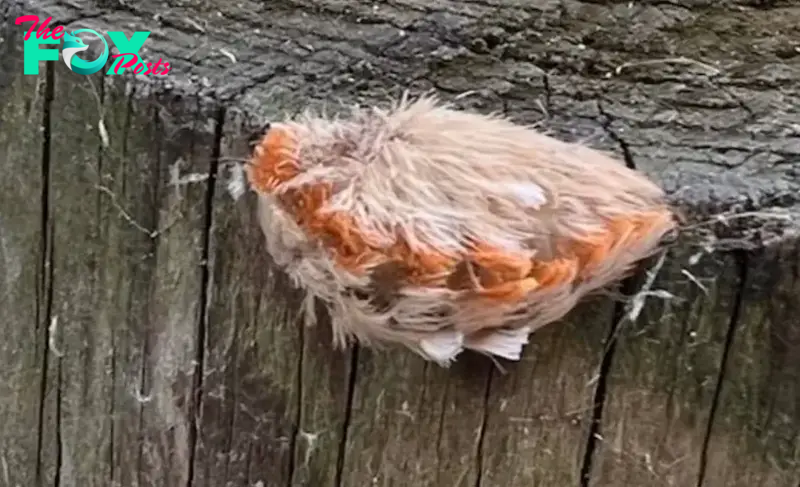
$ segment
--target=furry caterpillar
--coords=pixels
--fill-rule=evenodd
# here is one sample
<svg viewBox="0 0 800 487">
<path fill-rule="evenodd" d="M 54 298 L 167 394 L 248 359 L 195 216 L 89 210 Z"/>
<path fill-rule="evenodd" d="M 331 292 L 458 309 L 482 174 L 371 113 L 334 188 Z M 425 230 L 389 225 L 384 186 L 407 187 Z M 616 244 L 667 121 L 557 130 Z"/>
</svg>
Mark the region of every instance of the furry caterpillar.
<svg viewBox="0 0 800 487">
<path fill-rule="evenodd" d="M 327 118 L 308 114 L 270 126 L 255 149 L 246 176 L 258 199 L 259 219 L 270 255 L 307 294 L 308 304 L 317 298 L 327 305 L 337 347 L 353 339 L 365 344 L 398 343 L 441 365 L 448 365 L 464 348 L 517 361 L 532 331 L 563 318 L 584 296 L 622 278 L 637 262 L 658 250 L 663 237 L 677 226 L 661 189 L 644 176 L 600 152 L 581 145 L 563 142 L 498 116 L 489 116 L 457 110 L 428 96 L 411 101 L 405 97 L 388 108 L 356 109 L 346 118 Z M 306 310 L 314 320 L 312 305 Z"/>
</svg>

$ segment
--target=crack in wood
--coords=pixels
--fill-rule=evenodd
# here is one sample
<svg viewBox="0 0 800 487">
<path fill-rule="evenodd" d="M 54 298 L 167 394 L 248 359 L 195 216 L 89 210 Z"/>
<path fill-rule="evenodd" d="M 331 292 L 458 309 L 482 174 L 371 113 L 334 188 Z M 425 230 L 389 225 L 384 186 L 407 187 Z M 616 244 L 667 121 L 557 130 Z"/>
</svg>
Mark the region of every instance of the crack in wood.
<svg viewBox="0 0 800 487">
<path fill-rule="evenodd" d="M 739 284 L 736 291 L 729 324 L 726 335 L 714 391 L 700 454 L 700 462 L 696 487 L 702 487 L 705 481 L 709 446 L 713 431 L 714 422 L 721 398 L 729 357 L 742 312 L 744 289 L 747 283 L 748 274 L 747 269 L 749 259 L 746 251 L 741 250 L 733 252 L 739 269 Z"/>
<path fill-rule="evenodd" d="M 359 349 L 359 345 L 354 343 L 351 355 L 350 366 L 348 381 L 347 396 L 340 440 L 338 448 L 337 462 L 334 485 L 338 487 L 347 487 L 343 482 L 343 477 L 348 436 L 351 420 L 353 403 L 357 380 Z"/>
<path fill-rule="evenodd" d="M 198 415 L 202 408 L 206 332 L 211 282 L 210 260 L 211 256 L 211 235 L 213 227 L 213 208 L 216 182 L 218 174 L 225 117 L 225 108 L 220 106 L 216 114 L 211 156 L 209 166 L 204 205 L 204 224 L 202 232 L 202 241 L 201 260 L 203 264 L 201 269 L 199 307 L 200 312 L 196 333 L 194 368 L 192 378 L 191 401 L 188 414 L 189 425 L 188 444 L 188 467 L 186 487 L 192 487 L 194 483 L 195 467 L 195 456 L 197 447 L 198 429 Z"/>
<path fill-rule="evenodd" d="M 605 350 L 601 362 L 595 392 L 592 403 L 592 416 L 587 436 L 585 449 L 580 471 L 580 487 L 589 487 L 591 479 L 594 456 L 600 439 L 602 422 L 608 384 L 607 383 L 610 374 L 617 343 L 619 331 L 626 321 L 626 304 L 618 301 L 614 306 L 611 326 L 605 345 Z M 602 102 L 598 100 L 597 105 L 598 111 L 604 119 L 602 123 L 603 130 L 619 145 L 626 166 L 631 169 L 636 170 L 636 165 L 628 144 L 611 127 L 614 118 L 604 110 Z M 639 283 L 643 270 L 635 275 L 631 276 L 623 281 L 620 287 L 624 296 L 632 296 L 639 287 Z"/>
<path fill-rule="evenodd" d="M 131 96 L 125 98 L 124 112 L 124 116 L 121 134 L 121 144 L 119 157 L 123 161 L 127 160 L 128 152 L 128 140 L 133 112 L 133 87 Z M 117 475 L 116 469 L 117 465 L 115 460 L 117 452 L 116 438 L 117 434 L 117 422 L 113 420 L 110 423 L 109 466 L 109 485 L 113 484 Z M 124 388 L 124 374 L 119 378 L 117 372 L 118 362 L 116 334 L 112 327 L 111 342 L 112 349 L 111 362 L 111 382 L 112 390 L 116 390 L 118 381 L 122 379 Z M 117 417 L 117 407 L 124 408 L 116 403 L 117 395 L 112 393 L 110 404 L 110 413 L 112 418 Z M 142 406 L 137 402 L 135 414 L 138 416 L 139 428 L 141 427 Z M 106 102 L 105 93 L 105 81 L 103 84 L 103 99 L 104 107 Z M 141 394 L 142 382 L 142 376 L 140 376 L 140 380 L 138 393 Z M 120 282 L 118 280 L 115 291 L 119 292 L 119 286 Z M 120 450 L 124 450 L 123 445 L 120 445 Z M 123 183 L 122 192 L 126 189 Z M 154 239 L 150 239 L 152 244 Z"/>
<path fill-rule="evenodd" d="M 483 478 L 483 460 L 484 454 L 483 450 L 486 430 L 488 424 L 489 414 L 489 404 L 491 396 L 491 387 L 494 371 L 494 367 L 488 370 L 484 393 L 483 404 L 483 414 L 478 433 L 477 443 L 475 452 L 476 472 L 476 477 L 474 487 L 481 487 Z"/>
<path fill-rule="evenodd" d="M 43 112 L 41 128 L 42 132 L 41 174 L 42 180 L 40 200 L 42 214 L 40 222 L 41 248 L 40 246 L 41 258 L 36 300 L 37 325 L 43 338 L 40 343 L 42 360 L 42 366 L 40 380 L 40 398 L 38 418 L 36 471 L 35 476 L 37 484 L 42 484 L 44 480 L 43 476 L 44 424 L 50 350 L 49 349 L 51 338 L 50 323 L 52 319 L 53 284 L 52 225 L 49 208 L 50 204 L 50 163 L 52 119 L 52 104 L 54 97 L 54 75 L 52 66 L 48 64 L 45 69 Z M 60 441 L 57 447 L 59 453 L 56 460 L 57 473 L 60 468 Z"/>
<path fill-rule="evenodd" d="M 591 480 L 595 454 L 602 440 L 601 433 L 601 427 L 608 388 L 608 380 L 612 366 L 621 327 L 629 320 L 626 315 L 627 309 L 625 302 L 619 301 L 614 304 L 611 325 L 606 340 L 597 378 L 597 384 L 592 401 L 592 415 L 586 440 L 586 444 L 580 470 L 580 487 L 589 487 Z M 640 287 L 643 270 L 624 280 L 620 286 L 621 293 L 627 297 L 633 296 Z"/>
<path fill-rule="evenodd" d="M 230 418 L 227 426 L 228 428 L 226 442 L 226 447 L 225 451 L 232 452 L 234 441 L 234 434 L 237 416 L 237 411 L 235 408 L 229 414 Z M 239 388 L 242 378 L 239 374 L 238 368 L 234 367 L 232 372 L 235 377 L 231 385 L 232 394 L 232 400 L 233 404 L 237 404 L 240 394 Z M 231 459 L 229 454 L 226 458 L 223 476 L 223 481 L 227 484 L 229 480 Z M 240 329 L 238 321 L 233 320 L 233 343 L 238 343 L 239 339 Z M 235 345 L 232 349 L 232 363 L 238 363 L 240 354 L 239 347 Z"/>
<path fill-rule="evenodd" d="M 301 430 L 304 395 L 303 381 L 305 348 L 305 327 L 301 325 L 299 328 L 299 351 L 297 363 L 297 378 L 295 382 L 296 394 L 295 414 L 290 441 L 290 451 L 288 472 L 287 479 L 287 487 L 291 487 L 294 482 L 295 471 L 298 457 L 300 453 L 297 449 L 297 440 Z"/>
<path fill-rule="evenodd" d="M 601 123 L 604 130 L 619 147 L 622 153 L 625 165 L 630 169 L 636 170 L 637 168 L 632 153 L 628 144 L 619 134 L 617 131 L 610 127 L 615 118 L 612 115 L 605 111 L 601 100 L 597 100 L 597 105 L 598 111 L 603 118 Z"/>
<path fill-rule="evenodd" d="M 444 383 L 445 389 L 442 397 L 440 413 L 438 419 L 438 426 L 436 440 L 436 445 L 437 463 L 441 462 L 442 457 L 441 444 L 444 433 L 444 425 L 447 406 L 448 395 L 451 382 L 448 380 Z M 426 361 L 423 366 L 423 372 L 422 376 L 427 379 L 429 376 L 429 369 L 432 367 L 431 363 Z"/>
<path fill-rule="evenodd" d="M 139 397 L 150 397 L 145 392 L 150 385 L 148 380 L 147 365 L 147 358 L 150 354 L 150 334 L 144 333 L 141 340 L 140 353 L 141 361 L 139 373 L 139 388 L 138 393 Z M 161 182 L 156 175 L 161 174 L 164 140 L 157 137 L 154 144 L 155 164 L 154 177 L 152 181 L 153 187 L 153 194 L 157 195 L 160 190 Z M 143 484 L 144 462 L 144 442 L 140 441 L 138 445 L 136 472 L 137 483 Z M 159 252 L 157 251 L 160 239 L 160 233 L 149 239 L 149 253 L 152 257 L 152 269 L 157 269 L 159 264 Z M 137 431 L 139 435 L 144 435 L 145 415 L 144 405 L 140 403 L 138 408 Z M 150 108 L 154 132 L 158 133 L 162 127 L 162 124 L 157 107 Z M 153 228 L 157 227 L 159 215 L 159 208 L 154 205 L 152 214 Z M 135 86 L 132 86 L 129 98 L 129 109 L 132 109 L 132 103 L 136 94 Z M 153 296 L 151 291 L 147 296 L 148 308 L 152 305 Z"/>
<path fill-rule="evenodd" d="M 108 448 L 106 456 L 106 461 L 108 465 L 108 474 L 107 481 L 110 485 L 114 483 L 115 467 L 114 459 L 115 449 L 115 437 L 116 431 L 114 419 L 109 422 L 109 429 Z M 109 372 L 110 376 L 109 380 L 111 389 L 113 391 L 117 380 L 116 373 L 116 368 L 117 346 L 115 339 L 115 330 L 112 326 L 110 334 L 110 343 Z M 105 124 L 106 102 L 106 82 L 102 77 L 97 90 L 98 104 L 100 112 L 100 123 Z M 103 174 L 105 160 L 104 153 L 104 141 L 101 136 L 98 141 L 97 146 L 98 175 Z M 100 191 L 96 196 L 95 210 L 98 216 L 102 214 L 103 209 L 102 196 Z M 116 395 L 112 393 L 109 398 L 109 414 L 111 418 L 114 418 L 116 407 L 115 401 Z M 95 229 L 98 235 L 101 235 L 104 229 L 99 217 Z"/>
</svg>

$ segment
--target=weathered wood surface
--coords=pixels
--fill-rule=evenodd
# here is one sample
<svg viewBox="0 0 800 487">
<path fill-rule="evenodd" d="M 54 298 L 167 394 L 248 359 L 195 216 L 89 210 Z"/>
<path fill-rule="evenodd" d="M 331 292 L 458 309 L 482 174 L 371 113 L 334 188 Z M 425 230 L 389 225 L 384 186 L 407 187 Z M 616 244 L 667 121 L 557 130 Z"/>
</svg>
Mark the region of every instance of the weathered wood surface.
<svg viewBox="0 0 800 487">
<path fill-rule="evenodd" d="M 790 1 L 718 1 L 628 2 L 473 0 L 323 1 L 4 1 L 0 44 L 0 310 L 0 486 L 359 486 L 374 485 L 489 486 L 797 486 L 800 481 L 800 277 L 797 233 L 800 192 L 800 6 Z M 402 350 L 333 352 L 327 327 L 303 328 L 297 318 L 297 295 L 265 257 L 251 195 L 235 202 L 227 190 L 228 160 L 247 156 L 247 139 L 257 122 L 320 103 L 375 103 L 405 88 L 436 91 L 464 106 L 503 111 L 521 122 L 537 122 L 558 136 L 609 150 L 659 181 L 689 217 L 689 228 L 648 287 L 651 294 L 635 321 L 624 304 L 600 297 L 535 336 L 520 364 L 504 364 L 505 374 L 483 358 L 466 356 L 450 370 L 439 369 Z M 168 82 L 70 73 L 62 63 L 42 63 L 40 76 L 22 76 L 20 29 L 12 19 L 31 12 L 76 27 L 153 31 L 141 54 L 172 63 Z M 631 296 L 649 281 L 643 274 L 623 287 Z"/>
</svg>

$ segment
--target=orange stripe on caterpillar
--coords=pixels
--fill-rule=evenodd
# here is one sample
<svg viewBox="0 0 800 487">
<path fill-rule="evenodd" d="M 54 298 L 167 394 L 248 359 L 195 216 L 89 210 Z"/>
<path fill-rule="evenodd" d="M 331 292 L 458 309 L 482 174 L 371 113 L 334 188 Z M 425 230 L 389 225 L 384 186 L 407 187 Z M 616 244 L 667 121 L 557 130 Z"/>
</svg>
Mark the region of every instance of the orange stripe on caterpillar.
<svg viewBox="0 0 800 487">
<path fill-rule="evenodd" d="M 478 290 L 477 294 L 482 297 L 505 302 L 514 302 L 522 300 L 531 292 L 540 288 L 540 283 L 534 278 L 526 278 L 516 281 L 509 282 L 488 288 Z"/>
<path fill-rule="evenodd" d="M 579 279 L 588 277 L 594 269 L 608 258 L 612 252 L 623 250 L 634 245 L 657 228 L 668 226 L 672 218 L 670 212 L 662 211 L 620 217 L 608 222 L 606 232 L 587 235 L 585 239 L 569 241 L 559 247 L 563 256 L 547 261 L 525 260 L 525 259 L 495 250 L 486 250 L 476 254 L 475 262 L 480 265 L 480 289 L 476 289 L 478 296 L 505 301 L 523 300 L 530 291 L 543 290 L 575 282 Z M 527 273 L 521 276 L 524 269 L 528 269 Z"/>
<path fill-rule="evenodd" d="M 248 177 L 252 185 L 264 192 L 270 193 L 280 184 L 296 176 L 300 172 L 294 159 L 296 150 L 296 143 L 294 135 L 289 131 L 280 127 L 274 127 L 268 131 L 264 138 L 255 148 L 253 162 L 248 168 Z"/>
<path fill-rule="evenodd" d="M 391 261 L 402 262 L 406 271 L 401 278 L 409 284 L 471 290 L 482 297 L 505 302 L 521 300 L 530 292 L 564 285 L 586 277 L 613 252 L 629 247 L 644 237 L 656 227 L 665 224 L 666 213 L 648 213 L 616 218 L 607 222 L 605 231 L 589 234 L 582 238 L 562 242 L 557 247 L 559 254 L 549 261 L 536 260 L 520 254 L 493 247 L 483 242 L 475 242 L 473 250 L 457 257 L 434 251 L 423 252 L 411 248 L 408 242 L 399 235 L 397 242 L 388 248 L 379 248 L 359 226 L 354 217 L 344 212 L 322 211 L 331 198 L 332 188 L 330 184 L 313 184 L 285 191 L 278 198 L 309 236 L 321 240 L 331 253 L 338 265 L 357 275 L 364 275 L 371 266 Z M 295 141 L 293 134 L 281 127 L 275 127 L 270 130 L 256 150 L 250 173 L 251 184 L 265 192 L 273 192 L 278 185 L 296 176 L 299 171 L 294 159 Z M 476 275 L 455 277 L 456 272 L 464 274 L 459 262 L 469 262 Z"/>
</svg>

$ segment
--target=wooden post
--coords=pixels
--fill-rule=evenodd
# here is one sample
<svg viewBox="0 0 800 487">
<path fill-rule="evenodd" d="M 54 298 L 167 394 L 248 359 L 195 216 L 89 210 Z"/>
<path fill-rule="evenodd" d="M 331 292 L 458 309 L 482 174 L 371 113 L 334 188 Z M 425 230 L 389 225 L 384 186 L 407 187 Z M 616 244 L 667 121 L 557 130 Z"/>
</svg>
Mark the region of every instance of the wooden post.
<svg viewBox="0 0 800 487">
<path fill-rule="evenodd" d="M 703 6 L 688 1 L 665 4 L 530 1 L 278 2 L 193 1 L 172 5 L 149 1 L 101 4 L 87 9 L 30 0 L 4 5 L 0 39 L 0 305 L 6 316 L 0 322 L 0 486 L 435 486 L 796 486 L 800 475 L 800 283 L 798 242 L 800 131 L 800 58 L 790 50 L 800 21 L 800 7 L 790 2 Z M 534 336 L 521 362 L 497 368 L 489 360 L 465 354 L 451 369 L 441 369 L 402 349 L 333 351 L 327 323 L 307 329 L 299 318 L 299 294 L 270 262 L 255 220 L 253 194 L 234 200 L 229 189 L 231 160 L 248 157 L 247 140 L 259 120 L 275 120 L 310 106 L 383 103 L 407 88 L 416 93 L 430 89 L 468 109 L 504 112 L 516 120 L 609 151 L 660 182 L 687 217 L 686 230 L 669 253 L 620 286 L 628 300 L 599 296 Z M 163 78 L 74 74 L 61 62 L 41 62 L 39 75 L 22 75 L 22 27 L 13 20 L 26 13 L 74 28 L 152 32 L 139 55 L 170 62 L 170 74 Z"/>
</svg>

